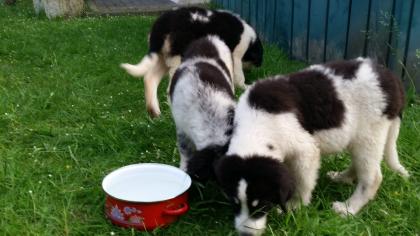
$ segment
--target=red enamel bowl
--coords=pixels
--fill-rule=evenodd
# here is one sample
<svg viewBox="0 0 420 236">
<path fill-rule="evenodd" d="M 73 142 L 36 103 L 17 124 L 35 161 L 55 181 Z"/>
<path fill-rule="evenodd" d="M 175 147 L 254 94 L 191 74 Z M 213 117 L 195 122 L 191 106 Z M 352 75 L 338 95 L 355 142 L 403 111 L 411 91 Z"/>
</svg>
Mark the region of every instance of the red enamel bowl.
<svg viewBox="0 0 420 236">
<path fill-rule="evenodd" d="M 175 167 L 163 164 L 147 163 L 143 164 L 136 164 L 123 167 L 112 172 L 103 179 L 102 186 L 106 194 L 105 211 L 105 215 L 113 223 L 118 226 L 134 228 L 148 231 L 158 227 L 164 227 L 177 220 L 179 216 L 184 214 L 188 211 L 189 207 L 187 202 L 188 198 L 188 190 L 191 184 L 191 178 L 183 171 Z"/>
</svg>

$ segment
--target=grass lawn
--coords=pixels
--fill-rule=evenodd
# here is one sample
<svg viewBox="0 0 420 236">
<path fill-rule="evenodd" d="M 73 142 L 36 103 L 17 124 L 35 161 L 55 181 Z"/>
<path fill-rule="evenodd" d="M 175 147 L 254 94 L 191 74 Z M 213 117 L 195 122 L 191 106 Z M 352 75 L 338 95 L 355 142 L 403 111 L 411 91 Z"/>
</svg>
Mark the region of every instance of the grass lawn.
<svg viewBox="0 0 420 236">
<path fill-rule="evenodd" d="M 160 88 L 161 118 L 154 120 L 149 119 L 145 111 L 142 82 L 129 76 L 118 67 L 121 62 L 137 62 L 147 50 L 146 37 L 154 18 L 150 16 L 99 17 L 49 21 L 44 17 L 35 17 L 31 7 L 31 0 L 19 1 L 16 7 L 5 7 L 0 1 L 0 235 L 134 235 L 138 232 L 113 226 L 103 216 L 104 194 L 101 189 L 102 178 L 110 171 L 125 165 L 141 162 L 160 162 L 178 166 L 179 158 L 175 143 L 175 131 L 165 94 L 167 80 Z M 418 97 L 411 96 L 404 115 L 399 143 L 400 159 L 413 176 L 408 180 L 404 180 L 383 166 L 384 180 L 376 198 L 355 217 L 343 219 L 332 212 L 331 205 L 334 200 L 344 200 L 352 193 L 353 187 L 330 182 L 326 177 L 326 171 L 344 169 L 349 162 L 347 155 L 339 155 L 334 158 L 324 158 L 320 176 L 312 204 L 298 211 L 281 216 L 274 212 L 270 214 L 266 235 L 420 235 L 420 103 Z M 151 235 L 235 235 L 231 210 L 216 186 L 209 184 L 203 193 L 203 199 L 196 195 L 191 201 L 191 211 L 171 227 L 150 232 Z M 266 46 L 264 66 L 246 73 L 248 82 L 268 75 L 291 72 L 303 67 L 301 63 L 291 61 L 275 47 Z"/>
</svg>

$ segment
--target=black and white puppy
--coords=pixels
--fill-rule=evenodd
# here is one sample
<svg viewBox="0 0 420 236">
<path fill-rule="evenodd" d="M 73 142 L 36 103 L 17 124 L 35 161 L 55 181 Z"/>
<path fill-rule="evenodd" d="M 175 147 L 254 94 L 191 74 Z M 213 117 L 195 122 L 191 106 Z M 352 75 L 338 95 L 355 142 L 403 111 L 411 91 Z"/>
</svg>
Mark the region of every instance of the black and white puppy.
<svg viewBox="0 0 420 236">
<path fill-rule="evenodd" d="M 174 74 L 170 88 L 169 95 L 171 109 L 177 132 L 177 141 L 181 159 L 180 168 L 186 171 L 195 179 L 201 181 L 205 181 L 214 176 L 213 167 L 213 163 L 215 159 L 224 155 L 227 149 L 232 130 L 234 111 L 236 104 L 234 97 L 234 93 L 232 78 L 232 69 L 233 65 L 231 51 L 221 39 L 217 36 L 208 36 L 192 42 L 184 54 L 181 64 Z"/>
<path fill-rule="evenodd" d="M 243 88 L 245 87 L 245 80 L 242 67 L 242 62 L 260 66 L 262 62 L 263 49 L 260 41 L 254 29 L 237 15 L 227 11 L 217 10 L 210 10 L 194 7 L 189 7 L 166 12 L 155 21 L 149 36 L 149 52 L 137 65 L 125 64 L 120 65 L 130 74 L 137 77 L 144 76 L 146 106 L 149 113 L 152 117 L 156 117 L 160 115 L 160 110 L 157 95 L 157 90 L 163 76 L 169 72 L 171 78 L 174 72 L 181 62 L 181 57 L 190 43 L 199 38 L 209 35 L 217 35 L 228 47 L 232 53 L 233 57 L 233 77 L 236 85 Z"/>
<path fill-rule="evenodd" d="M 217 163 L 216 174 L 224 190 L 233 201 L 236 210 L 235 227 L 241 233 L 257 235 L 263 232 L 266 224 L 266 212 L 274 203 L 284 205 L 289 198 L 288 204 L 292 209 L 302 202 L 304 206 L 310 203 L 312 192 L 316 184 L 320 162 L 320 155 L 340 152 L 347 149 L 351 153 L 352 163 L 348 169 L 340 172 L 328 172 L 329 176 L 333 181 L 351 183 L 357 180 L 357 187 L 351 197 L 343 202 L 334 202 L 332 207 L 335 212 L 342 215 L 355 214 L 374 197 L 382 181 L 381 162 L 383 157 L 390 168 L 403 176 L 408 177 L 408 173 L 399 161 L 396 146 L 404 103 L 404 94 L 400 80 L 387 69 L 367 59 L 359 58 L 354 60 L 333 62 L 322 65 L 314 65 L 302 71 L 288 75 L 282 75 L 256 82 L 241 96 L 235 111 L 234 129 L 227 155 Z"/>
</svg>

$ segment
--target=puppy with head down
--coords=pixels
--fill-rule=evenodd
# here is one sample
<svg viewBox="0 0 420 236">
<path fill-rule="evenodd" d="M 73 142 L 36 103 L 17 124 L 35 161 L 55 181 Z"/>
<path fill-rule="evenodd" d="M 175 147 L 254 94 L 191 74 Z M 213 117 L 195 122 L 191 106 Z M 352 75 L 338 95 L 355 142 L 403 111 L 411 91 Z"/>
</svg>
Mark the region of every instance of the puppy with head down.
<svg viewBox="0 0 420 236">
<path fill-rule="evenodd" d="M 304 70 L 288 75 L 281 75 L 258 81 L 249 88 L 240 98 L 235 111 L 234 128 L 227 155 L 218 161 L 216 167 L 216 175 L 222 187 L 231 200 L 235 211 L 235 227 L 240 234 L 249 235 L 258 235 L 264 232 L 268 210 L 275 205 L 279 205 L 285 210 L 286 204 L 291 208 L 295 208 L 301 203 L 305 205 L 309 204 L 317 181 L 321 154 L 337 153 L 346 150 L 350 151 L 352 161 L 348 169 L 339 172 L 334 171 L 327 173 L 334 182 L 357 183 L 355 190 L 349 199 L 342 202 L 333 202 L 332 209 L 337 213 L 344 216 L 357 214 L 375 195 L 382 181 L 381 163 L 383 156 L 390 169 L 407 178 L 409 174 L 399 162 L 396 146 L 404 103 L 404 94 L 401 81 L 387 69 L 369 59 L 359 58 L 354 60 L 332 62 L 321 65 L 314 65 Z"/>
<path fill-rule="evenodd" d="M 149 113 L 152 117 L 156 117 L 160 115 L 160 110 L 157 95 L 157 90 L 163 76 L 168 73 L 171 77 L 181 62 L 181 57 L 187 49 L 191 42 L 208 35 L 216 35 L 223 41 L 230 50 L 232 54 L 232 73 L 231 75 L 236 86 L 245 88 L 245 78 L 243 72 L 243 64 L 248 65 L 260 66 L 263 58 L 263 48 L 260 39 L 253 28 L 237 15 L 231 12 L 223 10 L 213 10 L 194 7 L 188 7 L 172 10 L 164 13 L 156 20 L 152 27 L 149 37 L 149 52 L 137 65 L 125 64 L 120 65 L 132 76 L 140 77 L 144 76 L 146 106 Z"/>
<path fill-rule="evenodd" d="M 182 63 L 175 72 L 170 86 L 169 97 L 171 110 L 176 127 L 177 135 L 177 143 L 181 158 L 180 168 L 188 172 L 194 179 L 204 181 L 213 176 L 213 161 L 222 155 L 226 152 L 232 131 L 232 126 L 234 110 L 236 103 L 234 99 L 234 90 L 232 78 L 233 69 L 232 55 L 230 50 L 222 40 L 217 36 L 208 36 L 192 42 L 183 55 Z"/>
</svg>

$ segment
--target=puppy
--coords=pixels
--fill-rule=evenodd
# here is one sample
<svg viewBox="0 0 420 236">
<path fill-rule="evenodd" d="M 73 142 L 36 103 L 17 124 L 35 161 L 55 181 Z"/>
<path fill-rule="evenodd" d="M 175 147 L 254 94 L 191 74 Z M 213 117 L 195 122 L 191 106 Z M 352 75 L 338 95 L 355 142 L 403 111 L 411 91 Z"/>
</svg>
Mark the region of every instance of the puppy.
<svg viewBox="0 0 420 236">
<path fill-rule="evenodd" d="M 322 65 L 314 65 L 302 71 L 284 76 L 278 76 L 256 82 L 241 96 L 235 111 L 234 130 L 227 153 L 216 165 L 216 174 L 224 190 L 232 200 L 236 212 L 235 221 L 236 229 L 241 233 L 256 235 L 263 233 L 266 223 L 266 212 L 275 204 L 281 204 L 284 209 L 284 204 L 290 199 L 288 205 L 293 209 L 301 202 L 305 205 L 310 204 L 312 192 L 316 184 L 320 162 L 320 155 L 340 152 L 346 149 L 351 153 L 352 162 L 349 168 L 340 172 L 328 172 L 329 176 L 333 181 L 351 183 L 357 180 L 356 190 L 349 199 L 343 202 L 334 202 L 332 207 L 335 212 L 342 215 L 355 214 L 370 200 L 374 198 L 382 180 L 380 164 L 384 153 L 386 162 L 391 169 L 408 178 L 408 173 L 399 161 L 396 146 L 404 103 L 404 94 L 400 80 L 385 68 L 367 59 L 359 58 L 354 60 L 333 62 Z"/>
<path fill-rule="evenodd" d="M 232 53 L 233 57 L 233 76 L 236 85 L 242 88 L 245 88 L 245 80 L 242 68 L 242 62 L 260 66 L 262 62 L 262 58 L 263 50 L 261 42 L 253 28 L 249 25 L 237 15 L 227 11 L 217 10 L 210 10 L 194 7 L 188 7 L 166 12 L 156 20 L 149 36 L 149 52 L 137 65 L 125 64 L 120 65 L 130 74 L 137 77 L 144 76 L 146 106 L 149 114 L 153 117 L 160 116 L 160 110 L 157 95 L 157 89 L 162 78 L 169 71 L 170 78 L 179 65 L 183 54 L 190 43 L 199 38 L 209 35 L 217 35 L 228 47 Z"/>
<path fill-rule="evenodd" d="M 180 168 L 186 171 L 194 179 L 203 182 L 213 177 L 213 163 L 216 158 L 222 156 L 226 152 L 232 131 L 233 118 L 235 105 L 234 92 L 232 77 L 233 69 L 232 55 L 229 49 L 223 41 L 217 36 L 207 36 L 191 43 L 184 55 L 182 63 L 176 71 L 173 77 L 169 92 L 169 97 L 171 109 L 177 132 L 177 143 L 181 158 Z"/>
</svg>

